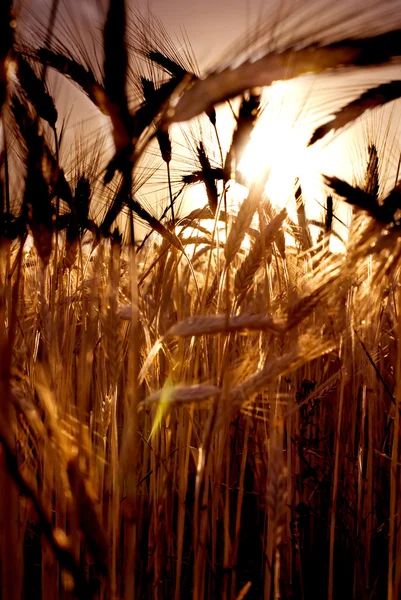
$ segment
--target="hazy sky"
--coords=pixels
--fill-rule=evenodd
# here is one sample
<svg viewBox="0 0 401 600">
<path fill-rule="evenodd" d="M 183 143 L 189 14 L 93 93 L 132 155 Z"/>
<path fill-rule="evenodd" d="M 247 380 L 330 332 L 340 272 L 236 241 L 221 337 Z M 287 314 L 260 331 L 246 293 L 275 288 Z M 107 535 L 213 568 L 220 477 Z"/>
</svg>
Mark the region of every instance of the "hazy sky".
<svg viewBox="0 0 401 600">
<path fill-rule="evenodd" d="M 278 4 L 279 0 L 127 0 L 127 6 L 137 9 L 145 16 L 148 10 L 160 19 L 174 43 L 177 39 L 182 40 L 183 29 L 192 45 L 195 56 L 200 67 L 205 68 L 214 66 L 225 50 L 244 35 L 250 24 L 258 20 L 262 10 Z M 68 12 L 70 16 L 67 20 L 79 21 L 83 30 L 92 28 L 97 21 L 96 16 L 96 6 L 104 7 L 102 11 L 103 17 L 109 0 L 59 0 L 59 5 L 57 19 L 59 23 Z M 30 12 L 38 17 L 44 26 L 47 22 L 53 0 L 19 0 L 21 5 L 28 8 Z"/>
<path fill-rule="evenodd" d="M 143 10 L 149 9 L 160 17 L 170 34 L 180 34 L 180 27 L 184 27 L 193 46 L 198 62 L 202 65 L 207 65 L 216 60 L 225 48 L 245 32 L 248 24 L 259 14 L 261 5 L 266 4 L 263 0 L 140 0 L 137 5 Z"/>
</svg>

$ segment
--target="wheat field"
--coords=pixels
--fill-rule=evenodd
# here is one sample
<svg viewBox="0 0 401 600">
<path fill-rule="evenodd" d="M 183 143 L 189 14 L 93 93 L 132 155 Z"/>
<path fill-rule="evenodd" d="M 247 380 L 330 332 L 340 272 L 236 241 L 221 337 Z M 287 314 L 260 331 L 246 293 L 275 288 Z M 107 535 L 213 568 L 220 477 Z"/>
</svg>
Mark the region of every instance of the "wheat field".
<svg viewBox="0 0 401 600">
<path fill-rule="evenodd" d="M 53 0 L 46 18 L 24 1 L 2 0 L 0 7 L 0 107 L 1 111 L 0 214 L 0 596 L 2 600 L 266 599 L 321 599 L 396 600 L 401 597 L 400 440 L 401 376 L 400 318 L 401 200 L 399 112 L 401 40 L 401 2 L 392 0 L 363 4 L 358 12 L 341 0 L 334 9 L 324 0 L 285 5 L 205 73 L 200 73 L 189 42 L 178 48 L 155 15 L 144 14 L 123 0 L 93 3 L 100 25 L 85 34 L 70 4 Z M 336 173 L 320 173 L 321 210 L 311 215 L 301 176 L 281 183 L 291 190 L 287 207 L 278 206 L 266 192 L 271 174 L 268 166 L 254 179 L 238 168 L 253 132 L 267 107 L 265 92 L 277 81 L 304 81 L 307 76 L 327 91 L 314 93 L 309 146 L 318 148 L 351 130 L 355 167 L 352 181 Z M 232 110 L 232 131 L 220 127 L 221 108 Z M 83 115 L 79 127 L 68 124 L 72 110 Z M 199 206 L 190 206 L 191 190 L 196 190 Z M 326 113 L 321 109 L 329 96 L 334 103 Z M 233 192 L 239 188 L 243 197 L 234 203 Z"/>
</svg>

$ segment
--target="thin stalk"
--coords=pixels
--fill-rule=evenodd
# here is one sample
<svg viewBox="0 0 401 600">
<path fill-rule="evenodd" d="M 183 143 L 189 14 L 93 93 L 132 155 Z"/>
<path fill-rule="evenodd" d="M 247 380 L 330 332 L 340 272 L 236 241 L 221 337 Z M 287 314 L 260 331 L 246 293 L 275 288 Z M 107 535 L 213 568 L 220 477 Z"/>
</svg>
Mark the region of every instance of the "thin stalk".
<svg viewBox="0 0 401 600">
<path fill-rule="evenodd" d="M 329 571 L 328 594 L 328 600 L 333 600 L 334 594 L 334 554 L 335 538 L 336 518 L 338 494 L 339 480 L 340 450 L 341 433 L 342 425 L 342 420 L 344 401 L 344 394 L 345 376 L 342 376 L 341 383 L 337 419 L 336 439 L 334 457 L 335 455 L 333 479 L 333 492 L 331 513 L 329 547 Z"/>
</svg>

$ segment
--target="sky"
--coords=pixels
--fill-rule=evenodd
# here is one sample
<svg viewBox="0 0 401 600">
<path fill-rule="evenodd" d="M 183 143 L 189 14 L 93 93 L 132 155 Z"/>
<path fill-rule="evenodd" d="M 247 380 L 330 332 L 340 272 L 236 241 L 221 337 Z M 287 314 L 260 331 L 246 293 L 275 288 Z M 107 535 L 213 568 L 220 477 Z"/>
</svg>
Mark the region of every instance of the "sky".
<svg viewBox="0 0 401 600">
<path fill-rule="evenodd" d="M 142 0 L 137 4 L 144 12 L 148 9 L 160 18 L 171 35 L 180 35 L 180 27 L 184 27 L 191 42 L 200 65 L 207 66 L 217 60 L 226 47 L 247 30 L 250 22 L 259 14 L 263 0 Z"/>
<path fill-rule="evenodd" d="M 325 142 L 304 153 L 300 148 L 297 129 L 307 128 L 300 134 L 303 144 L 314 127 L 308 127 L 308 111 L 299 112 L 306 101 L 313 94 L 319 95 L 319 85 L 307 79 L 294 85 L 290 84 L 269 98 L 269 104 L 244 161 L 244 170 L 258 169 L 261 156 L 275 160 L 278 185 L 281 189 L 281 196 L 277 201 L 285 206 L 285 195 L 291 192 L 291 178 L 287 177 L 290 189 L 280 184 L 294 167 L 294 178 L 299 164 L 304 172 L 304 188 L 313 196 L 317 194 L 316 182 L 321 172 L 346 178 L 350 182 L 361 183 L 365 166 L 365 151 L 369 143 L 375 138 L 383 153 L 390 152 L 390 146 L 395 157 L 400 150 L 393 138 L 399 138 L 399 124 L 401 111 L 389 106 L 364 120 L 329 143 Z M 251 24 L 259 21 L 264 9 L 281 4 L 273 0 L 168 0 L 140 0 L 139 5 L 144 12 L 148 9 L 159 17 L 171 36 L 180 35 L 180 26 L 185 28 L 200 66 L 206 70 L 215 66 L 227 48 L 232 47 L 233 42 L 246 36 Z M 282 4 L 288 6 L 292 3 L 295 13 L 302 4 L 318 7 L 316 22 L 310 21 L 309 30 L 319 32 L 317 24 L 325 9 L 328 16 L 328 22 L 335 22 L 342 10 L 351 10 L 355 8 L 357 28 L 363 21 L 362 12 L 373 0 L 354 0 L 347 2 L 340 0 L 336 3 L 321 1 L 286 0 Z M 324 78 L 320 88 L 328 89 L 343 85 L 358 88 L 362 79 L 356 74 L 347 79 L 339 80 Z M 399 0 L 382 3 L 384 20 L 386 7 L 401 11 L 401 4 Z M 368 33 L 371 26 L 380 28 L 379 18 L 376 23 L 364 25 L 360 30 Z M 371 79 L 381 81 L 382 75 L 379 68 Z M 387 135 L 389 140 L 388 149 L 384 150 L 384 140 Z M 392 121 L 389 134 L 385 124 Z M 285 167 L 277 167 L 281 159 Z M 342 217 L 347 217 L 344 205 Z M 270 148 L 266 144 L 266 137 L 270 142 Z M 290 35 L 297 35 L 295 29 Z M 345 31 L 346 25 L 340 24 Z M 385 75 L 384 80 L 388 79 L 389 75 Z"/>
<path fill-rule="evenodd" d="M 229 63 L 236 60 L 236 39 L 239 47 L 247 39 L 253 23 L 262 23 L 261 12 L 267 9 L 274 13 L 273 7 L 293 5 L 294 23 L 289 26 L 289 37 L 295 38 L 301 29 L 314 35 L 313 42 L 323 29 L 324 19 L 330 24 L 339 20 L 339 32 L 346 34 L 355 30 L 367 35 L 381 27 L 380 18 L 370 19 L 361 27 L 365 6 L 376 3 L 380 7 L 383 26 L 388 27 L 389 15 L 394 18 L 394 26 L 401 26 L 401 0 L 358 0 L 330 2 L 326 0 L 137 0 L 131 4 L 145 14 L 149 11 L 159 18 L 178 48 L 182 42 L 184 30 L 202 72 L 217 67 L 227 48 L 231 48 Z M 260 126 L 254 137 L 253 146 L 248 153 L 247 164 L 254 168 L 261 156 L 266 154 L 266 144 L 269 144 L 270 158 L 283 161 L 284 166 L 278 168 L 276 174 L 279 184 L 289 172 L 293 175 L 289 165 L 293 159 L 297 164 L 290 166 L 310 174 L 304 176 L 306 189 L 312 180 L 311 171 L 340 176 L 354 183 L 363 173 L 366 147 L 372 140 L 386 137 L 386 124 L 391 116 L 390 138 L 400 138 L 399 132 L 400 110 L 389 106 L 377 115 L 370 116 L 364 123 L 358 123 L 355 128 L 340 135 L 333 142 L 321 144 L 315 150 L 293 152 L 299 142 L 294 133 L 308 123 L 308 111 L 302 110 L 306 102 L 315 97 L 321 97 L 319 110 L 324 109 L 325 95 L 320 91 L 326 86 L 327 97 L 343 86 L 364 89 L 357 76 L 341 80 L 329 76 L 319 77 L 319 83 L 307 78 L 285 87 L 278 86 L 278 93 L 269 95 L 269 103 Z M 80 24 L 84 37 L 88 27 L 96 27 L 96 1 L 107 7 L 107 0 L 60 0 L 59 18 L 69 11 L 74 18 L 81 12 Z M 40 15 L 45 23 L 51 0 L 22 0 L 30 5 L 32 12 Z M 233 122 L 228 109 L 219 112 L 222 137 L 228 143 Z M 84 118 L 89 109 L 88 104 L 81 104 L 79 99 L 70 88 L 65 97 L 67 103 L 73 103 L 80 118 Z M 377 70 L 377 80 L 389 80 L 392 76 Z M 392 149 L 393 159 L 401 151 L 394 141 Z M 342 19 L 341 10 L 350 12 L 351 18 Z M 314 17 L 308 14 L 309 7 L 317 9 Z M 303 9 L 306 18 L 296 19 Z M 308 133 L 304 131 L 302 135 L 305 142 Z M 285 198 L 280 198 L 280 202 L 285 205 Z M 287 193 L 281 184 L 282 194 Z M 327 107 L 326 116 L 331 113 Z M 399 78 L 399 65 L 396 72 Z M 376 76 L 370 75 L 373 82 Z"/>
<path fill-rule="evenodd" d="M 226 47 L 245 32 L 251 21 L 259 15 L 262 7 L 267 5 L 265 0 L 133 0 L 126 4 L 138 9 L 143 13 L 150 11 L 160 19 L 170 35 L 180 37 L 181 29 L 185 29 L 187 33 L 200 64 L 205 65 L 217 60 Z M 64 12 L 66 7 L 73 13 L 93 11 L 97 2 L 106 7 L 106 0 L 61 0 L 59 4 L 60 12 Z M 48 14 L 51 0 L 20 0 L 24 5 L 29 6 L 33 13 L 40 14 L 45 18 Z"/>
</svg>

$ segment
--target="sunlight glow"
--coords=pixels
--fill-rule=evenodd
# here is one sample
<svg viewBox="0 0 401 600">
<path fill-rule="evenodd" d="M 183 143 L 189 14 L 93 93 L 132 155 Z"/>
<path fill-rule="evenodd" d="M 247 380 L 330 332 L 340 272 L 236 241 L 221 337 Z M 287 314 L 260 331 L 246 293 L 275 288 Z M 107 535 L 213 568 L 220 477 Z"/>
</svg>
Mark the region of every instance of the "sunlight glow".
<svg viewBox="0 0 401 600">
<path fill-rule="evenodd" d="M 286 207 L 291 218 L 296 220 L 296 208 L 294 196 L 294 186 L 296 178 L 300 179 L 302 187 L 312 188 L 316 175 L 311 158 L 313 149 L 307 149 L 307 142 L 310 136 L 309 131 L 302 123 L 302 119 L 297 119 L 297 105 L 293 101 L 292 91 L 287 84 L 278 83 L 270 88 L 266 97 L 267 105 L 254 131 L 250 142 L 238 167 L 248 180 L 254 180 L 261 176 L 267 168 L 269 174 L 265 190 L 266 194 L 274 205 L 280 208 Z"/>
<path fill-rule="evenodd" d="M 336 176 L 357 185 L 361 184 L 366 163 L 366 144 L 355 150 L 355 131 L 351 128 L 308 147 L 308 143 L 314 131 L 328 116 L 321 117 L 326 107 L 321 103 L 311 80 L 305 78 L 296 82 L 278 82 L 263 91 L 263 110 L 251 135 L 251 139 L 237 168 L 245 178 L 245 187 L 232 180 L 228 184 L 227 205 L 229 214 L 236 214 L 252 183 L 262 176 L 267 179 L 265 190 L 266 196 L 277 209 L 286 208 L 290 218 L 294 223 L 298 223 L 295 193 L 297 179 L 300 184 L 312 240 L 316 241 L 323 230 L 328 189 L 324 184 L 322 175 Z M 333 252 L 343 252 L 348 234 L 347 224 L 350 217 L 350 207 L 345 203 L 335 198 L 333 230 L 330 240 L 330 247 Z M 234 114 L 238 114 L 240 102 L 239 97 L 231 102 L 231 107 L 221 106 L 216 113 L 223 155 L 230 147 L 235 121 Z M 207 203 L 204 186 L 192 186 L 184 199 L 189 211 Z M 355 178 L 355 159 L 361 163 L 361 177 Z M 219 164 L 218 152 L 209 151 L 216 164 Z M 220 241 L 225 239 L 224 227 L 221 231 Z M 212 134 L 209 141 L 210 148 L 214 139 Z M 205 225 L 207 230 L 214 226 L 210 223 Z M 287 242 L 292 246 L 293 240 L 288 237 Z M 223 192 L 219 181 L 219 193 Z M 335 111 L 336 107 L 330 105 L 330 109 Z M 364 138 L 363 132 L 357 139 Z M 316 226 L 312 222 L 321 224 Z"/>
<path fill-rule="evenodd" d="M 310 120 L 306 118 L 307 94 L 305 89 L 298 88 L 291 82 L 273 84 L 264 94 L 266 107 L 255 128 L 238 168 L 250 183 L 268 173 L 265 194 L 277 209 L 286 208 L 291 219 L 296 224 L 298 220 L 295 193 L 297 179 L 300 183 L 307 219 L 317 222 L 323 222 L 325 217 L 324 209 L 327 191 L 323 184 L 321 173 L 331 174 L 334 163 L 337 172 L 343 172 L 347 164 L 344 158 L 347 154 L 344 150 L 339 152 L 339 145 L 323 149 L 320 143 L 308 148 L 308 142 L 314 128 Z M 342 252 L 345 246 L 333 234 L 330 239 L 331 251 Z M 310 224 L 311 239 L 316 242 L 321 231 L 319 227 Z M 349 209 L 344 205 L 341 210 L 344 221 Z M 292 245 L 293 239 L 287 236 L 287 244 Z M 336 148 L 336 161 L 333 163 L 333 152 Z M 342 237 L 346 240 L 346 232 L 342 231 Z"/>
</svg>

